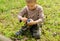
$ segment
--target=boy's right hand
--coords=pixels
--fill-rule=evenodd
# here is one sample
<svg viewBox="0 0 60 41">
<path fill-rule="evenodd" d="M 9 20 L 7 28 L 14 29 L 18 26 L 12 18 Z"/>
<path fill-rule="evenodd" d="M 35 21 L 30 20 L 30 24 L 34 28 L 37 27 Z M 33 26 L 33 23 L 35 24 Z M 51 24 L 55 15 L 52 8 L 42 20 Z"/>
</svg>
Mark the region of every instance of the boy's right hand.
<svg viewBox="0 0 60 41">
<path fill-rule="evenodd" d="M 27 20 L 26 16 L 25 18 L 24 16 L 22 19 L 23 22 L 26 22 Z"/>
</svg>

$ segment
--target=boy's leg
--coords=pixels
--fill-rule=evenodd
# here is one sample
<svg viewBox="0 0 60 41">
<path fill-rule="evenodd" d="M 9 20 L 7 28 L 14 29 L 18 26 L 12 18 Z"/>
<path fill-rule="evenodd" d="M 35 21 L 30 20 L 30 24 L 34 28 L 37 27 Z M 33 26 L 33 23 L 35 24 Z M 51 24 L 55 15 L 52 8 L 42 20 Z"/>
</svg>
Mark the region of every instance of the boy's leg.
<svg viewBox="0 0 60 41">
<path fill-rule="evenodd" d="M 32 26 L 31 25 L 30 31 L 32 35 L 32 37 L 36 39 L 40 39 L 41 30 L 37 24 Z"/>
<path fill-rule="evenodd" d="M 25 28 L 27 28 L 26 24 L 25 26 L 21 26 L 23 27 L 17 32 L 16 32 L 15 36 L 16 34 L 16 36 L 23 35 L 24 31 L 28 30 Z"/>
</svg>

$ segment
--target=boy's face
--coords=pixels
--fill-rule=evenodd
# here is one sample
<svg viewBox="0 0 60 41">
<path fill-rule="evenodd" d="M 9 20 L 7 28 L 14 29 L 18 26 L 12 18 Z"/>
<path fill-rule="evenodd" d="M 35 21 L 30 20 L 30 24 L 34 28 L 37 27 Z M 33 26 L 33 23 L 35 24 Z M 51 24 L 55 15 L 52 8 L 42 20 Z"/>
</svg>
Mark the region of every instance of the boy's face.
<svg viewBox="0 0 60 41">
<path fill-rule="evenodd" d="M 31 3 L 27 3 L 28 8 L 31 10 L 35 9 L 36 6 L 34 5 L 37 3 L 33 2 Z"/>
</svg>

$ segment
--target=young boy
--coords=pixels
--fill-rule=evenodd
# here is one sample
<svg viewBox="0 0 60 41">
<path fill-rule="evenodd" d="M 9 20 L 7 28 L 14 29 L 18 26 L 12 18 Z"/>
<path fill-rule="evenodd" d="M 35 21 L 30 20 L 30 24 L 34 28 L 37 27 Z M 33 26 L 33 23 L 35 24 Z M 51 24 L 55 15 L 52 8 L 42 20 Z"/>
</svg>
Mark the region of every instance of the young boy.
<svg viewBox="0 0 60 41">
<path fill-rule="evenodd" d="M 31 34 L 33 35 L 31 36 L 37 39 L 40 39 L 40 31 L 39 33 L 40 30 L 38 24 L 42 24 L 44 20 L 44 16 L 43 9 L 41 6 L 37 5 L 36 1 L 38 0 L 26 0 L 27 7 L 26 5 L 19 14 L 18 16 L 19 22 L 21 20 L 26 23 L 29 18 L 30 20 L 31 21 L 27 23 L 27 25 L 28 27 L 29 26 Z M 24 30 L 24 27 L 26 27 L 25 25 L 22 29 L 21 27 L 21 30 L 15 34 L 19 35 L 23 34 L 22 33 L 23 28 Z"/>
</svg>

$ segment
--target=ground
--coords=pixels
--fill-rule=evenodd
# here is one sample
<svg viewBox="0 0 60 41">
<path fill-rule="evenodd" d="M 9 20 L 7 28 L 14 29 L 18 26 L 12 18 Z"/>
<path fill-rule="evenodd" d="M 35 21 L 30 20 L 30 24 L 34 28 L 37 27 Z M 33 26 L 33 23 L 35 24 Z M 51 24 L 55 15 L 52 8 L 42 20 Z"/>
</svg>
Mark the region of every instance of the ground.
<svg viewBox="0 0 60 41">
<path fill-rule="evenodd" d="M 43 24 L 42 30 L 41 41 L 60 41 L 60 0 L 38 0 L 37 3 L 43 7 L 45 17 L 44 26 Z M 19 23 L 17 16 L 20 11 L 26 4 L 24 0 L 0 0 L 0 33 L 6 36 L 7 37 L 11 37 L 15 35 L 13 34 L 21 28 L 21 26 L 25 25 L 24 24 L 23 22 L 21 23 Z M 28 39 L 28 41 L 36 41 L 34 39 L 30 40 L 32 39 Z M 22 37 L 23 36 L 19 37 L 22 38 Z"/>
</svg>

